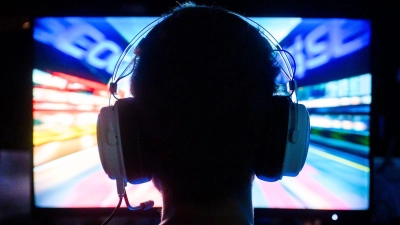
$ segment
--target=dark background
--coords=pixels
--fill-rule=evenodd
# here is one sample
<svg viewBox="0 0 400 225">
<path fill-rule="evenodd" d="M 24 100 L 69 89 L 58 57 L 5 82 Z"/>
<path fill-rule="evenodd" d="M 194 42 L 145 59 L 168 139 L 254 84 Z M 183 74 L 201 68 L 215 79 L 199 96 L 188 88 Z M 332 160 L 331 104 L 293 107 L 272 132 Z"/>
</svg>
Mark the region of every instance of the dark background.
<svg viewBox="0 0 400 225">
<path fill-rule="evenodd" d="M 29 222 L 26 216 L 29 212 L 30 151 L 32 147 L 32 82 L 31 78 L 33 49 L 30 22 L 34 16 L 52 15 L 56 16 L 85 15 L 89 16 L 120 15 L 142 15 L 159 16 L 179 4 L 173 0 L 159 1 L 153 0 L 100 0 L 96 1 L 88 0 L 36 0 L 27 2 L 20 0 L 10 0 L 2 2 L 0 9 L 0 66 L 0 218 L 0 224 L 12 224 L 42 224 Z M 388 223 L 397 213 L 400 217 L 400 208 L 393 209 L 391 202 L 385 199 L 393 199 L 393 196 L 384 196 L 386 186 L 399 187 L 396 193 L 400 193 L 400 170 L 394 164 L 396 158 L 400 157 L 399 136 L 399 119 L 398 93 L 400 82 L 399 31 L 400 14 L 394 1 L 338 0 L 245 0 L 241 1 L 221 0 L 198 0 L 197 4 L 218 5 L 247 16 L 279 16 L 367 18 L 372 20 L 372 35 L 371 46 L 373 85 L 371 123 L 371 151 L 376 163 L 376 179 L 381 183 L 374 183 L 372 192 L 376 192 L 373 202 L 373 215 L 375 223 Z M 19 191 L 13 192 L 15 196 L 7 192 L 12 187 Z M 384 187 L 382 180 L 386 182 Z"/>
</svg>

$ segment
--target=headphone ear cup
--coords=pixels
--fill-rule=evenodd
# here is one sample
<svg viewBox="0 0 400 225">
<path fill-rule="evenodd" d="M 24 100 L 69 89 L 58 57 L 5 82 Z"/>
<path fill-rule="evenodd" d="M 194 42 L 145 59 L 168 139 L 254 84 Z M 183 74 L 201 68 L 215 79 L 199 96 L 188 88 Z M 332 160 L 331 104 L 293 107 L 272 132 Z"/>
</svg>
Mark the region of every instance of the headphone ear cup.
<svg viewBox="0 0 400 225">
<path fill-rule="evenodd" d="M 119 135 L 116 122 L 116 115 L 113 107 L 110 106 L 101 108 L 97 121 L 97 141 L 99 154 L 102 166 L 105 172 L 109 177 L 110 179 L 115 180 L 115 179 L 123 181 L 125 180 L 125 173 L 123 164 L 122 153 L 118 139 Z"/>
<path fill-rule="evenodd" d="M 289 124 L 293 124 L 293 127 L 289 128 L 288 138 L 286 142 L 285 156 L 284 159 L 282 171 L 282 176 L 290 176 L 292 177 L 297 176 L 302 169 L 305 163 L 307 157 L 309 145 L 310 127 L 309 115 L 307 110 L 305 106 L 301 104 L 292 103 L 289 121 Z"/>
<path fill-rule="evenodd" d="M 271 111 L 268 116 L 269 125 L 266 140 L 266 149 L 261 149 L 259 155 L 256 167 L 256 176 L 260 179 L 265 181 L 272 182 L 282 179 L 282 176 L 297 176 L 304 165 L 308 151 L 309 135 L 310 126 L 309 123 L 309 115 L 304 105 L 294 104 L 287 96 L 274 96 L 272 99 L 272 104 L 274 107 Z"/>
<path fill-rule="evenodd" d="M 137 126 L 137 122 L 135 117 L 136 113 L 134 98 L 125 98 L 117 101 L 114 106 L 104 107 L 100 110 L 97 123 L 97 132 L 98 148 L 101 161 L 104 170 L 108 175 L 110 179 L 121 179 L 124 183 L 128 182 L 132 184 L 137 184 L 144 183 L 151 180 L 151 174 L 145 162 L 147 157 L 142 152 L 140 145 L 139 130 Z"/>
</svg>

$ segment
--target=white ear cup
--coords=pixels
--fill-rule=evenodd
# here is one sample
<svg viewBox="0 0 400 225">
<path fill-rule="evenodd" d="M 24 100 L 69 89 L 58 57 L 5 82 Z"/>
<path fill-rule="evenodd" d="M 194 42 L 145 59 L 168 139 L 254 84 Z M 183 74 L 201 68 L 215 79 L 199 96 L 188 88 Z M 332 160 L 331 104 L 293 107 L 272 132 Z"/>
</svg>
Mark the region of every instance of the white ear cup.
<svg viewBox="0 0 400 225">
<path fill-rule="evenodd" d="M 112 106 L 107 107 L 103 107 L 100 111 L 97 122 L 97 133 L 98 149 L 102 166 L 105 172 L 109 177 L 110 179 L 117 180 L 118 193 L 124 192 L 123 188 L 125 187 L 126 183 L 126 177 L 122 151 L 120 143 L 121 143 L 120 138 L 117 114 L 114 110 Z"/>
<path fill-rule="evenodd" d="M 283 176 L 297 176 L 302 169 L 305 163 L 307 157 L 309 144 L 310 126 L 309 115 L 305 106 L 301 104 L 293 103 L 291 99 L 285 96 L 273 96 L 271 103 L 272 107 L 268 119 L 269 123 L 268 132 L 266 139 L 266 144 L 265 148 L 260 149 L 256 166 L 256 176 L 260 179 L 269 182 L 273 182 L 282 179 Z"/>
<path fill-rule="evenodd" d="M 151 171 L 145 162 L 147 154 L 141 151 L 138 139 L 139 135 L 135 113 L 135 106 L 133 98 L 125 98 L 117 101 L 114 106 L 104 107 L 100 110 L 97 123 L 97 133 L 98 149 L 102 166 L 109 178 L 117 181 L 118 192 L 122 194 L 127 183 L 136 184 L 140 184 L 151 180 Z"/>
<path fill-rule="evenodd" d="M 304 105 L 300 104 L 294 104 L 290 107 L 289 118 L 288 140 L 287 140 L 284 159 L 282 171 L 282 176 L 297 176 L 302 169 L 305 163 L 307 157 L 309 145 L 310 126 L 309 115 Z"/>
</svg>

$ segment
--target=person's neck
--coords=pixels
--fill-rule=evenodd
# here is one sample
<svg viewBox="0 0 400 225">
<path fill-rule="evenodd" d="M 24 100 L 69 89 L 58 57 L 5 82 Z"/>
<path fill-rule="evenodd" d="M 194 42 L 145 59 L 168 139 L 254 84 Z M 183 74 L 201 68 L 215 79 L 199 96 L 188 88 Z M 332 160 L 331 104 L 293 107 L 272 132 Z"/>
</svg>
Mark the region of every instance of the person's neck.
<svg viewBox="0 0 400 225">
<path fill-rule="evenodd" d="M 210 204 L 204 205 L 200 205 L 191 203 L 179 204 L 173 204 L 165 202 L 162 210 L 161 223 L 160 225 L 215 225 L 252 225 L 254 216 L 253 213 L 253 208 L 250 196 L 243 200 L 234 199 L 220 200 Z"/>
</svg>

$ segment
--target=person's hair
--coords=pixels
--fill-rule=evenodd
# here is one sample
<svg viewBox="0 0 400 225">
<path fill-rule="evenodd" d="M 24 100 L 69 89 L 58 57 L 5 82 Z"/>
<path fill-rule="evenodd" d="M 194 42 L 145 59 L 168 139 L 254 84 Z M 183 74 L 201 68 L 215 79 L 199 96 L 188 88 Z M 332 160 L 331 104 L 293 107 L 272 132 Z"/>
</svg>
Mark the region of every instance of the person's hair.
<svg viewBox="0 0 400 225">
<path fill-rule="evenodd" d="M 272 48 L 266 39 L 260 34 L 259 30 L 238 16 L 218 7 L 204 6 L 188 3 L 181 5 L 175 9 L 150 31 L 137 46 L 138 60 L 131 82 L 131 91 L 136 100 L 139 111 L 141 132 L 141 146 L 151 157 L 149 161 L 153 174 L 153 182 L 162 193 L 164 200 L 177 202 L 188 201 L 199 203 L 207 203 L 219 198 L 239 197 L 242 192 L 251 188 L 257 154 L 260 149 L 266 150 L 265 136 L 268 128 L 268 111 L 269 103 L 275 89 L 275 80 L 278 70 L 274 64 Z"/>
</svg>

